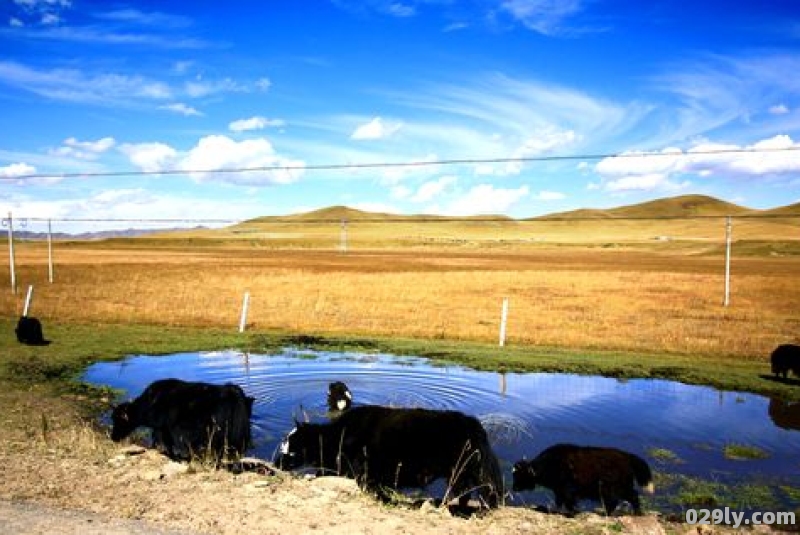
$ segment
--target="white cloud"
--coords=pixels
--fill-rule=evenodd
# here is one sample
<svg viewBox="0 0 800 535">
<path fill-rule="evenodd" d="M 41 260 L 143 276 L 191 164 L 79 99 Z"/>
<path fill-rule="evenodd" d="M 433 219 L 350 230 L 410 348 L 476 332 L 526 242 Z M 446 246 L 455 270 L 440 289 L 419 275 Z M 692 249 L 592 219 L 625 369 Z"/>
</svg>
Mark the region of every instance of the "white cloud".
<svg viewBox="0 0 800 535">
<path fill-rule="evenodd" d="M 550 201 L 561 200 L 567 197 L 563 193 L 552 191 L 543 190 L 533 195 L 533 199 L 544 201 Z"/>
<path fill-rule="evenodd" d="M 553 127 L 549 127 L 535 133 L 524 141 L 522 145 L 515 150 L 512 158 L 522 159 L 535 157 L 556 152 L 560 149 L 564 149 L 574 145 L 580 141 L 580 136 L 573 130 L 559 130 Z M 516 175 L 522 171 L 523 166 L 523 161 L 505 163 L 504 173 Z"/>
<path fill-rule="evenodd" d="M 276 154 L 268 139 L 261 138 L 239 141 L 220 135 L 212 135 L 201 138 L 194 147 L 184 153 L 180 153 L 171 146 L 160 142 L 120 145 L 119 150 L 129 158 L 132 163 L 145 172 L 184 171 L 197 180 L 210 180 L 217 179 L 221 182 L 250 186 L 262 186 L 272 184 L 286 184 L 297 181 L 303 173 L 304 162 L 282 157 Z"/>
<path fill-rule="evenodd" d="M 143 171 L 148 172 L 157 172 L 172 169 L 176 162 L 178 154 L 177 151 L 168 145 L 158 142 L 150 142 L 152 143 L 124 144 L 119 147 L 119 150 L 128 157 L 133 164 Z"/>
<path fill-rule="evenodd" d="M 475 186 L 465 193 L 445 206 L 441 212 L 447 215 L 460 216 L 486 214 L 499 214 L 507 212 L 513 205 L 529 195 L 529 187 L 523 186 L 515 189 L 505 188 L 496 188 L 490 184 L 481 184 Z"/>
<path fill-rule="evenodd" d="M 0 177 L 9 178 L 14 178 L 27 175 L 36 174 L 36 168 L 26 163 L 15 163 L 9 165 L 0 167 Z"/>
<path fill-rule="evenodd" d="M 25 18 L 30 22 L 35 24 L 38 23 L 44 26 L 53 26 L 58 25 L 61 21 L 60 11 L 70 8 L 72 3 L 71 0 L 13 0 L 12 4 L 19 8 L 16 14 L 10 21 L 18 21 L 20 27 L 25 25 L 21 19 Z"/>
<path fill-rule="evenodd" d="M 57 25 L 61 22 L 61 18 L 58 14 L 52 13 L 46 13 L 42 15 L 41 24 L 48 26 L 53 26 Z"/>
<path fill-rule="evenodd" d="M 789 108 L 784 104 L 779 104 L 769 107 L 769 113 L 775 115 L 784 115 L 790 112 Z"/>
<path fill-rule="evenodd" d="M 368 212 L 378 213 L 397 214 L 401 212 L 393 206 L 384 203 L 374 202 L 358 202 L 360 203 L 355 203 L 351 206 L 356 209 Z"/>
<path fill-rule="evenodd" d="M 686 160 L 682 150 L 675 148 L 668 148 L 663 150 L 658 154 L 650 155 L 646 153 L 632 151 L 613 157 L 603 159 L 595 166 L 595 170 L 602 178 L 602 183 L 599 187 L 610 192 L 663 190 L 672 191 L 687 187 L 689 183 L 677 183 L 671 180 L 672 176 L 682 173 L 686 165 Z"/>
<path fill-rule="evenodd" d="M 263 92 L 269 90 L 272 85 L 271 79 L 263 77 L 256 80 L 255 85 L 256 89 Z"/>
<path fill-rule="evenodd" d="M 357 127 L 350 137 L 354 140 L 375 140 L 389 137 L 402 128 L 402 123 L 396 123 L 384 124 L 382 117 L 375 117 L 369 122 L 361 125 Z"/>
<path fill-rule="evenodd" d="M 667 175 L 659 174 L 643 174 L 623 177 L 606 182 L 603 189 L 610 192 L 643 191 L 654 191 L 658 190 L 665 191 L 676 191 L 688 188 L 690 183 L 686 182 L 678 183 L 670 180 Z"/>
<path fill-rule="evenodd" d="M 712 151 L 718 148 L 725 150 L 742 150 L 746 152 L 716 155 L 700 154 L 693 155 L 690 163 L 692 172 L 720 175 L 729 174 L 736 176 L 794 175 L 800 172 L 800 143 L 794 141 L 787 135 L 780 135 L 760 141 L 748 146 L 708 145 L 698 146 L 688 152 L 692 154 L 702 151 Z"/>
<path fill-rule="evenodd" d="M 269 127 L 280 127 L 285 125 L 284 121 L 280 119 L 268 119 L 262 116 L 255 116 L 250 118 L 237 120 L 231 122 L 228 127 L 232 132 L 240 132 L 256 130 L 260 130 Z"/>
<path fill-rule="evenodd" d="M 285 158 L 276 154 L 270 142 L 264 138 L 237 141 L 221 135 L 211 135 L 200 139 L 195 147 L 191 149 L 181 161 L 178 167 L 189 172 L 197 179 L 219 178 L 223 181 L 243 185 L 287 184 L 297 181 L 303 173 L 304 162 Z M 225 170 L 258 169 L 261 168 L 271 168 L 245 172 L 225 173 L 207 173 L 202 171 L 211 170 Z"/>
<path fill-rule="evenodd" d="M 398 185 L 390 188 L 390 194 L 392 198 L 398 199 L 402 200 L 407 198 L 414 192 L 409 188 L 402 185 Z"/>
<path fill-rule="evenodd" d="M 421 185 L 413 195 L 408 199 L 412 202 L 419 203 L 429 202 L 439 195 L 449 187 L 457 183 L 457 177 L 453 176 L 445 176 L 435 180 L 427 182 Z"/>
<path fill-rule="evenodd" d="M 107 151 L 115 146 L 116 142 L 112 137 L 107 137 L 99 139 L 95 141 L 80 141 L 73 137 L 69 137 L 63 143 L 63 145 L 51 151 L 51 153 L 58 156 L 62 156 L 84 160 L 94 160 Z"/>
<path fill-rule="evenodd" d="M 670 190 L 685 188 L 689 182 L 678 181 L 679 177 L 696 176 L 701 178 L 710 176 L 737 177 L 784 176 L 790 179 L 800 171 L 800 143 L 794 142 L 788 135 L 779 135 L 748 145 L 740 145 L 705 142 L 696 144 L 686 152 L 676 148 L 665 149 L 657 154 L 631 152 L 601 160 L 595 167 L 595 171 L 601 178 L 602 188 L 609 191 L 640 190 L 650 191 L 659 189 Z"/>
<path fill-rule="evenodd" d="M 186 104 L 182 103 L 174 103 L 160 106 L 158 108 L 182 115 L 187 116 L 202 116 L 203 114 L 196 109 Z"/>
<path fill-rule="evenodd" d="M 235 221 L 265 215 L 264 199 L 237 196 L 235 202 L 227 198 L 214 198 L 194 197 L 188 190 L 177 193 L 158 193 L 141 188 L 122 188 L 106 190 L 87 196 L 46 200 L 38 196 L 21 194 L 9 199 L 0 199 L 0 210 L 4 213 L 9 210 L 24 216 L 54 219 L 53 232 L 78 232 L 128 228 L 132 226 L 139 228 L 159 228 L 197 225 L 199 220 L 209 219 Z M 75 218 L 104 220 L 99 224 L 82 222 L 72 223 L 57 220 Z M 204 226 L 218 226 L 225 223 L 203 221 Z M 122 219 L 136 220 L 135 225 L 128 221 L 113 221 Z M 163 220 L 186 220 L 181 222 Z"/>
</svg>

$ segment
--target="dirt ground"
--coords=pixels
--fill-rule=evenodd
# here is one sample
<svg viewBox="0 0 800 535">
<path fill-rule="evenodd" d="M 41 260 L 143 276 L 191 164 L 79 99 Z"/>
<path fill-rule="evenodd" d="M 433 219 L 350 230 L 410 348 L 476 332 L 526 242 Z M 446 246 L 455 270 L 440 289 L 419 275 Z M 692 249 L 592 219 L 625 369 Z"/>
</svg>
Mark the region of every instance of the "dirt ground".
<svg viewBox="0 0 800 535">
<path fill-rule="evenodd" d="M 186 534 L 372 534 L 482 534 L 577 533 L 600 534 L 626 533 L 656 535 L 668 533 L 708 535 L 733 531 L 719 528 L 698 530 L 696 526 L 667 522 L 654 515 L 610 517 L 589 513 L 572 518 L 539 512 L 526 507 L 506 507 L 467 519 L 453 516 L 445 509 L 426 505 L 419 509 L 381 504 L 363 493 L 351 480 L 333 477 L 309 479 L 282 473 L 273 474 L 246 472 L 238 475 L 226 470 L 213 470 L 203 466 L 174 463 L 155 451 L 131 445 L 116 445 L 95 428 L 70 426 L 57 430 L 45 421 L 40 429 L 11 430 L 0 437 L 0 534 L 149 534 L 153 535 Z"/>
</svg>

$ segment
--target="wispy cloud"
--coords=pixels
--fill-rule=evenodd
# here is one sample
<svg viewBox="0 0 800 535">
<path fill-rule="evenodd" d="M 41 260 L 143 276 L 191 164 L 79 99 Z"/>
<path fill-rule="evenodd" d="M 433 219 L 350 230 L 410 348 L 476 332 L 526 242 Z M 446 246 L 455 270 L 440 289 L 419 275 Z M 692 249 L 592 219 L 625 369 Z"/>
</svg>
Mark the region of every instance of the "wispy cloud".
<svg viewBox="0 0 800 535">
<path fill-rule="evenodd" d="M 120 74 L 88 74 L 75 69 L 60 69 L 42 70 L 13 62 L 0 62 L 0 83 L 49 98 L 59 100 L 99 104 L 115 104 L 131 100 L 164 100 L 172 97 L 173 91 L 167 84 L 139 76 L 132 76 Z"/>
<path fill-rule="evenodd" d="M 442 158 L 461 157 L 465 154 L 480 155 L 484 158 L 522 158 L 549 154 L 564 155 L 585 150 L 609 150 L 634 129 L 651 108 L 636 102 L 621 104 L 572 89 L 532 80 L 522 80 L 496 74 L 477 77 L 467 84 L 435 84 L 401 94 L 390 94 L 391 98 L 407 108 L 408 117 L 404 117 L 403 137 L 411 143 L 435 146 Z M 524 166 L 517 164 L 483 164 L 475 170 L 480 174 L 508 175 L 520 173 Z"/>
<path fill-rule="evenodd" d="M 14 0 L 9 2 L 12 12 L 10 19 L 12 26 L 21 27 L 40 24 L 46 26 L 57 25 L 62 19 L 62 13 L 70 9 L 73 6 L 71 0 Z"/>
<path fill-rule="evenodd" d="M 285 121 L 278 119 L 271 119 L 261 116 L 254 116 L 249 118 L 232 121 L 228 126 L 229 130 L 236 132 L 241 132 L 259 130 L 269 127 L 281 127 L 285 125 Z"/>
<path fill-rule="evenodd" d="M 165 105 L 159 106 L 159 109 L 163 109 L 174 113 L 186 116 L 201 116 L 204 114 L 193 107 L 188 105 L 184 103 L 172 103 Z"/>
<path fill-rule="evenodd" d="M 198 110 L 189 104 L 180 102 L 166 103 L 180 98 L 196 99 L 230 93 L 254 91 L 256 86 L 238 82 L 230 78 L 225 78 L 218 80 L 191 80 L 175 85 L 136 74 L 116 73 L 95 73 L 69 68 L 41 69 L 14 62 L 0 61 L 0 84 L 9 86 L 55 100 L 104 106 L 133 107 L 157 103 L 158 108 L 185 115 L 203 115 Z"/>
<path fill-rule="evenodd" d="M 142 26 L 147 26 L 165 29 L 173 29 L 186 28 L 192 26 L 192 21 L 188 17 L 156 11 L 145 12 L 137 9 L 128 8 L 92 13 L 96 19 L 117 22 Z"/>
<path fill-rule="evenodd" d="M 582 0 L 504 0 L 499 7 L 528 28 L 544 35 L 551 36 L 578 31 L 575 27 L 567 26 L 568 21 L 583 10 Z"/>
<path fill-rule="evenodd" d="M 145 46 L 164 49 L 185 49 L 196 50 L 209 48 L 216 45 L 203 40 L 190 37 L 109 29 L 95 26 L 60 26 L 32 27 L 26 24 L 22 26 L 18 25 L 2 31 L 6 36 L 11 36 L 12 31 L 14 37 L 28 39 L 103 45 L 128 45 Z"/>
<path fill-rule="evenodd" d="M 740 57 L 707 56 L 669 66 L 667 73 L 653 78 L 653 87 L 670 99 L 663 109 L 659 122 L 661 129 L 657 143 L 663 145 L 689 140 L 698 136 L 708 136 L 724 129 L 733 132 L 726 137 L 738 136 L 742 142 L 757 132 L 760 125 L 752 123 L 754 119 L 775 105 L 776 100 L 791 97 L 800 99 L 800 78 L 785 75 L 789 72 L 800 72 L 800 55 L 770 55 L 760 54 L 756 56 Z M 766 130 L 774 130 L 774 125 L 767 125 Z M 771 113 L 779 112 L 781 108 L 775 108 Z"/>
</svg>

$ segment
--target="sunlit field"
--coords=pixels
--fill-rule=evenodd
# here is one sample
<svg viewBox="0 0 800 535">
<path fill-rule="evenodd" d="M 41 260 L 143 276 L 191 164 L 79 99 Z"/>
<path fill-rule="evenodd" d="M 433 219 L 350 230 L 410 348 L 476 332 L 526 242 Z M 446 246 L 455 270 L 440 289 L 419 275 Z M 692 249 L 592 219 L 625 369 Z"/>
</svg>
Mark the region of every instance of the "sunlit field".
<svg viewBox="0 0 800 535">
<path fill-rule="evenodd" d="M 771 221 L 768 238 L 747 227 L 761 222 L 736 223 L 739 241 L 734 241 L 729 306 L 723 306 L 725 262 L 724 227 L 718 220 L 700 222 L 707 228 L 688 229 L 686 222 L 674 222 L 662 238 L 646 225 L 627 220 L 622 231 L 584 222 L 584 232 L 574 224 L 569 230 L 574 238 L 555 241 L 555 234 L 568 228 L 564 222 L 549 222 L 549 230 L 519 229 L 507 232 L 475 223 L 451 227 L 417 223 L 419 230 L 387 224 L 348 225 L 345 251 L 341 225 L 331 224 L 278 229 L 252 225 L 216 231 L 196 231 L 170 236 L 91 242 L 54 242 L 54 283 L 48 283 L 47 244 L 41 241 L 25 241 L 15 244 L 17 293 L 11 293 L 8 264 L 0 275 L 0 301 L 8 316 L 21 314 L 28 285 L 35 285 L 31 314 L 47 321 L 87 323 L 100 322 L 227 327 L 238 330 L 245 291 L 250 293 L 247 331 L 279 329 L 307 333 L 396 336 L 430 339 L 498 341 L 503 297 L 510 299 L 506 345 L 557 347 L 726 356 L 765 360 L 776 344 L 800 339 L 800 258 L 797 254 L 799 233 L 796 221 Z M 408 243 L 403 237 L 418 236 Z"/>
</svg>

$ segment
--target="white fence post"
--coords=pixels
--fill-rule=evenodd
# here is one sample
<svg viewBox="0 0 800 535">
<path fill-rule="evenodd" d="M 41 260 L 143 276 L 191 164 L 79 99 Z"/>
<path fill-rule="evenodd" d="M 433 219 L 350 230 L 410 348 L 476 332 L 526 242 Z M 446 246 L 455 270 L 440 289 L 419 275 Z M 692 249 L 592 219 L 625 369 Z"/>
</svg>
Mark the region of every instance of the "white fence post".
<svg viewBox="0 0 800 535">
<path fill-rule="evenodd" d="M 508 312 L 509 300 L 507 297 L 503 298 L 501 318 L 499 340 L 499 346 L 503 347 L 505 343 Z"/>
<path fill-rule="evenodd" d="M 53 264 L 52 247 L 52 236 L 51 221 L 52 220 L 48 219 L 47 228 L 48 258 L 48 280 L 52 285 L 54 278 Z"/>
<path fill-rule="evenodd" d="M 728 307 L 730 300 L 730 275 L 731 253 L 732 227 L 732 220 L 731 216 L 727 216 L 726 221 L 726 245 L 725 268 L 725 276 L 724 297 L 723 306 Z"/>
<path fill-rule="evenodd" d="M 8 240 L 10 263 L 10 278 L 12 293 L 16 294 L 15 257 L 14 259 L 13 230 L 13 225 L 12 214 L 9 210 L 8 214 L 8 218 L 3 220 L 3 224 L 8 226 Z"/>
<path fill-rule="evenodd" d="M 249 291 L 246 291 L 244 295 L 240 320 L 239 327 L 239 331 L 240 333 L 244 332 L 245 328 L 248 311 L 249 305 L 249 298 L 250 296 Z"/>
<path fill-rule="evenodd" d="M 27 318 L 30 306 L 32 300 L 34 287 L 33 285 L 29 285 L 25 302 L 22 316 Z"/>
</svg>

